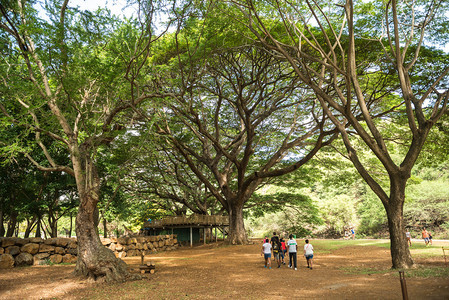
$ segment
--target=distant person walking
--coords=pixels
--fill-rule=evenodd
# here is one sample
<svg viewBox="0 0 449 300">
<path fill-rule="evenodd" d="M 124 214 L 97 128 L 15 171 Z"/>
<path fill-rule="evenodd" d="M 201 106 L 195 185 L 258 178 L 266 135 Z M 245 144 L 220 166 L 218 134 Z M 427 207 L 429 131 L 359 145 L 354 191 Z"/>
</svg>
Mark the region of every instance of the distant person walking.
<svg viewBox="0 0 449 300">
<path fill-rule="evenodd" d="M 310 244 L 308 239 L 305 240 L 304 251 L 304 255 L 307 261 L 307 268 L 313 269 L 313 246 Z"/>
<path fill-rule="evenodd" d="M 430 244 L 433 245 L 432 242 L 432 235 L 430 231 L 428 231 L 429 239 Z"/>
<path fill-rule="evenodd" d="M 268 238 L 266 239 L 264 239 L 264 243 L 262 246 L 262 251 L 261 255 L 263 255 L 265 260 L 265 268 L 267 268 L 271 269 L 271 245 L 269 242 Z"/>
<path fill-rule="evenodd" d="M 407 229 L 406 234 L 406 238 L 409 245 L 410 247 L 412 245 L 411 240 L 411 234 Z"/>
<path fill-rule="evenodd" d="M 287 252 L 287 247 L 285 242 L 283 238 L 280 239 L 281 245 L 281 250 L 280 254 L 281 252 L 282 264 L 286 265 L 285 261 L 285 257 Z"/>
<path fill-rule="evenodd" d="M 271 242 L 273 253 L 274 258 L 278 265 L 278 268 L 280 268 L 281 264 L 280 257 L 280 253 L 281 249 L 280 239 L 276 234 L 276 232 L 273 232 L 273 237 L 271 238 Z"/>
<path fill-rule="evenodd" d="M 422 234 L 422 238 L 423 238 L 426 245 L 426 246 L 428 245 L 430 240 L 429 238 L 429 234 L 425 227 L 423 227 Z"/>
<path fill-rule="evenodd" d="M 351 231 L 352 239 L 355 240 L 355 232 L 354 228 L 350 228 L 352 229 L 349 231 Z"/>
<path fill-rule="evenodd" d="M 289 268 L 292 268 L 294 265 L 294 269 L 297 270 L 297 243 L 295 239 L 293 239 L 293 235 L 291 234 L 289 235 L 289 239 L 287 242 L 289 257 Z"/>
</svg>

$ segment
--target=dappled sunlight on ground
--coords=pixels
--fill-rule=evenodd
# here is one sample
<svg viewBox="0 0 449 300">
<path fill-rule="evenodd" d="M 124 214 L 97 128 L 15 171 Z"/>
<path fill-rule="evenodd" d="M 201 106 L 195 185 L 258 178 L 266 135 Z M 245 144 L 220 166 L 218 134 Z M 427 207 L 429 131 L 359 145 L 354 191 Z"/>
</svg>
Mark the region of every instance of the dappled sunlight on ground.
<svg viewBox="0 0 449 300">
<path fill-rule="evenodd" d="M 252 245 L 230 246 L 219 244 L 196 247 L 185 247 L 175 251 L 161 252 L 145 256 L 145 262 L 154 262 L 157 271 L 153 274 L 145 274 L 143 280 L 133 282 L 109 284 L 86 284 L 72 277 L 73 266 L 53 266 L 22 268 L 0 272 L 0 299 L 36 299 L 45 298 L 68 299 L 236 299 L 283 299 L 288 298 L 337 299 L 401 299 L 401 288 L 397 273 L 391 270 L 391 258 L 388 248 L 375 246 L 361 246 L 355 242 L 337 245 L 332 249 L 320 249 L 320 241 L 314 245 L 315 253 L 313 270 L 308 269 L 300 247 L 298 254 L 298 271 L 283 265 L 278 270 L 277 265 L 273 260 L 271 270 L 264 268 L 264 259 L 260 254 L 261 244 L 257 242 Z M 449 299 L 449 281 L 445 278 L 407 278 L 407 285 L 410 299 Z M 421 257 L 415 260 L 422 264 L 442 267 L 442 252 L 440 256 L 428 257 Z M 128 257 L 123 259 L 131 269 L 137 272 L 141 261 L 141 257 Z M 381 244 L 385 241 L 370 241 L 369 243 Z"/>
</svg>

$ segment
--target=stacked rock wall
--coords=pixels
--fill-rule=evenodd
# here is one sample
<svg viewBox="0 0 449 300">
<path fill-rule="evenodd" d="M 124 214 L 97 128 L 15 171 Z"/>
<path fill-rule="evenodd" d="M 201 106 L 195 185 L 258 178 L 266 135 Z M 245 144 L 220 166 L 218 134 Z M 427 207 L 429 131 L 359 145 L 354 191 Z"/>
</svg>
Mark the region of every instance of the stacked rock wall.
<svg viewBox="0 0 449 300">
<path fill-rule="evenodd" d="M 67 263 L 75 263 L 77 259 L 77 240 L 74 238 L 51 238 L 45 240 L 41 238 L 10 238 L 0 238 L 0 269 L 5 268 L 10 268 L 18 266 Z M 128 237 L 102 239 L 103 245 L 114 251 L 117 257 L 136 256 L 145 255 L 160 251 L 175 250 L 179 245 L 175 235 L 160 235 L 162 236 Z"/>
<path fill-rule="evenodd" d="M 114 238 L 102 239 L 102 243 L 107 247 L 116 253 L 116 256 L 120 258 L 128 256 L 139 256 L 143 254 L 145 255 L 156 252 L 161 251 L 175 250 L 179 246 L 176 235 L 159 235 L 157 236 L 148 236 L 126 237 Z"/>
</svg>

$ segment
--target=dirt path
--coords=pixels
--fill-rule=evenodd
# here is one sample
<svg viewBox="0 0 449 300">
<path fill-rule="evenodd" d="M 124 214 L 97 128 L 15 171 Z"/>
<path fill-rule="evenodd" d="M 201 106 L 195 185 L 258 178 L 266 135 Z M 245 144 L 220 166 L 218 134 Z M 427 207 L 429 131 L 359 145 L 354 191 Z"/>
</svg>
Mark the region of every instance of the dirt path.
<svg viewBox="0 0 449 300">
<path fill-rule="evenodd" d="M 149 279 L 112 285 L 104 284 L 90 284 L 74 278 L 71 274 L 74 266 L 43 266 L 11 269 L 0 272 L 0 299 L 158 299 L 282 299 L 286 298 L 307 299 L 402 299 L 400 282 L 396 272 L 387 273 L 383 272 L 371 274 L 350 274 L 342 268 L 362 270 L 384 270 L 390 267 L 390 255 L 387 249 L 369 246 L 352 246 L 325 253 L 317 249 L 313 270 L 307 269 L 304 257 L 298 256 L 299 268 L 295 271 L 285 266 L 269 270 L 264 268 L 260 251 L 261 243 L 252 245 L 240 246 L 206 245 L 193 248 L 183 248 L 176 251 L 161 253 L 145 258 L 156 262 L 156 271 Z M 449 278 L 407 278 L 407 284 L 409 299 L 449 299 Z M 419 264 L 444 266 L 444 261 L 435 259 L 414 259 Z M 133 269 L 138 267 L 141 258 L 124 258 Z"/>
</svg>

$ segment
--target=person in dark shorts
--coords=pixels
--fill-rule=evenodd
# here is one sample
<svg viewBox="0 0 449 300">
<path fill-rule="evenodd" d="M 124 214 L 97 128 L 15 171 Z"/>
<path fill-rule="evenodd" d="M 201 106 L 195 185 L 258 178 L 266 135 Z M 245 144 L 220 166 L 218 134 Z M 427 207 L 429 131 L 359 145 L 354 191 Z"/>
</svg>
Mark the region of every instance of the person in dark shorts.
<svg viewBox="0 0 449 300">
<path fill-rule="evenodd" d="M 278 268 L 280 268 L 281 264 L 280 256 L 281 246 L 279 237 L 276 234 L 276 232 L 273 232 L 273 237 L 271 238 L 271 242 L 273 253 L 274 258 L 276 261 L 278 265 Z"/>
</svg>

